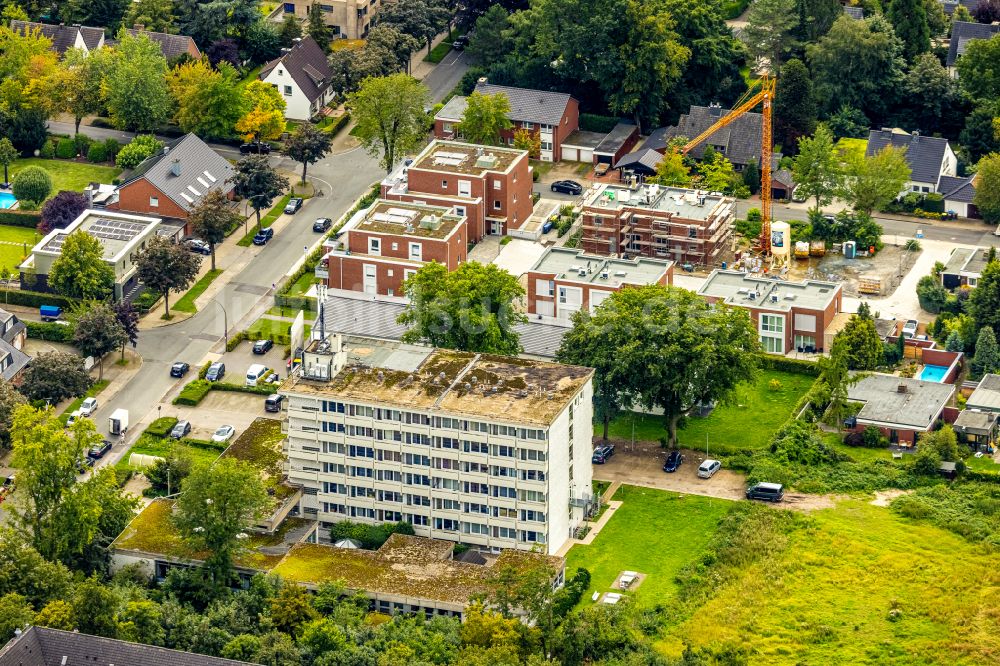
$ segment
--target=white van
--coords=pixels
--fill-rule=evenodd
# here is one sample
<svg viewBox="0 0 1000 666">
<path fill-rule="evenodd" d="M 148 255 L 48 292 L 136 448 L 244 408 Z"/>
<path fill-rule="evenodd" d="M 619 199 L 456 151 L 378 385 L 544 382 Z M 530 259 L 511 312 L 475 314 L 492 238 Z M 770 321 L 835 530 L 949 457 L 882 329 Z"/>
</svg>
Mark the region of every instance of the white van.
<svg viewBox="0 0 1000 666">
<path fill-rule="evenodd" d="M 255 387 L 259 381 L 263 379 L 269 372 L 267 366 L 260 364 L 253 364 L 248 368 L 246 378 L 246 386 L 251 387 Z"/>
</svg>

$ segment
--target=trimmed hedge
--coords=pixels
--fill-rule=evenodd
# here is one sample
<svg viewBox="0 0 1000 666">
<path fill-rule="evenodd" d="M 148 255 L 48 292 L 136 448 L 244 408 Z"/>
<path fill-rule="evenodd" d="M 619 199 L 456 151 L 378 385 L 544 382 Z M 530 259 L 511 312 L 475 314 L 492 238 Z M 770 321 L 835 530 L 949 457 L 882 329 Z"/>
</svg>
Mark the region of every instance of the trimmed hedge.
<svg viewBox="0 0 1000 666">
<path fill-rule="evenodd" d="M 55 155 L 57 158 L 66 159 L 74 159 L 77 155 L 77 146 L 75 141 L 71 139 L 62 139 L 56 144 Z"/>
<path fill-rule="evenodd" d="M 34 339 L 66 343 L 72 343 L 75 330 L 75 326 L 43 322 L 25 321 L 27 329 L 27 337 Z"/>
<path fill-rule="evenodd" d="M 237 392 L 267 396 L 272 394 L 277 390 L 278 384 L 264 383 L 263 382 L 254 387 L 226 382 L 213 382 L 210 390 L 215 390 L 229 392 Z"/>
<path fill-rule="evenodd" d="M 4 294 L 5 303 L 31 307 L 38 307 L 42 305 L 55 305 L 67 310 L 76 305 L 77 301 L 57 294 L 36 292 L 32 291 L 16 289 L 6 290 L 0 289 L 0 294 Z"/>
<path fill-rule="evenodd" d="M 211 389 L 211 383 L 206 380 L 199 379 L 188 383 L 182 389 L 180 393 L 172 402 L 173 405 L 197 406 L 200 402 L 208 393 Z"/>
<path fill-rule="evenodd" d="M 226 351 L 232 351 L 241 343 L 249 339 L 246 330 L 240 331 L 231 336 L 228 340 L 226 346 Z"/>
<path fill-rule="evenodd" d="M 41 220 L 41 212 L 13 210 L 2 210 L 0 213 L 0 225 L 15 226 L 29 228 L 36 228 Z"/>
<path fill-rule="evenodd" d="M 581 130 L 586 131 L 602 133 L 608 133 L 616 126 L 619 121 L 618 117 L 605 116 L 596 114 L 582 113 L 579 116 L 579 125 Z"/>
<path fill-rule="evenodd" d="M 767 354 L 762 354 L 760 358 L 760 368 L 781 371 L 816 377 L 820 376 L 820 369 L 817 363 L 808 361 Z"/>
<path fill-rule="evenodd" d="M 349 113 L 345 113 L 323 129 L 326 132 L 332 136 L 334 136 L 349 123 L 351 117 Z"/>
<path fill-rule="evenodd" d="M 146 428 L 145 433 L 149 434 L 156 437 L 166 437 L 179 420 L 175 417 L 167 416 L 169 417 L 161 417 L 156 420 Z"/>
<path fill-rule="evenodd" d="M 199 371 L 198 375 L 199 379 L 205 380 L 208 371 L 213 362 L 209 361 L 203 365 Z"/>
</svg>

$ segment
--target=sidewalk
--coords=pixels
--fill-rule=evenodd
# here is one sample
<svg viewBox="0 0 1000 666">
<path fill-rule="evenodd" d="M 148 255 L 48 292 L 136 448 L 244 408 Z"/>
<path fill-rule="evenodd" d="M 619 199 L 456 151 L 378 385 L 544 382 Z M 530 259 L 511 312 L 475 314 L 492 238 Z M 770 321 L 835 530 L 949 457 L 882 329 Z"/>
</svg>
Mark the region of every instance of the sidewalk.
<svg viewBox="0 0 1000 666">
<path fill-rule="evenodd" d="M 417 80 L 422 80 L 438 65 L 424 60 L 429 53 L 425 42 L 419 50 L 412 54 L 410 60 L 410 75 Z M 431 48 L 433 48 L 444 41 L 450 34 L 446 31 L 439 34 L 432 39 Z"/>
</svg>

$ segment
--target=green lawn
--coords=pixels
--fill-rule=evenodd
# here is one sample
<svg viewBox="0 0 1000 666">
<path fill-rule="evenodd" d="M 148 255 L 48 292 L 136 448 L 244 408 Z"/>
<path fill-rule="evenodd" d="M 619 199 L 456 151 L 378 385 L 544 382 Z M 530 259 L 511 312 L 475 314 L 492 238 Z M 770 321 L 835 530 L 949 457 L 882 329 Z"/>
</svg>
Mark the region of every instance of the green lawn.
<svg viewBox="0 0 1000 666">
<path fill-rule="evenodd" d="M 193 313 L 197 312 L 195 301 L 212 283 L 223 271 L 220 268 L 215 270 L 210 270 L 200 279 L 174 304 L 173 309 L 182 312 Z"/>
<path fill-rule="evenodd" d="M 173 451 L 184 452 L 191 456 L 195 464 L 210 464 L 218 458 L 225 448 L 225 444 L 216 446 L 206 445 L 196 445 L 189 439 L 176 440 L 168 437 L 161 438 L 143 433 L 136 442 L 115 466 L 116 469 L 129 470 L 128 460 L 132 453 L 156 456 L 165 458 Z"/>
<path fill-rule="evenodd" d="M 27 166 L 38 166 L 46 170 L 52 178 L 53 185 L 51 195 L 53 196 L 62 190 L 81 191 L 91 182 L 110 183 L 121 174 L 121 170 L 115 167 L 97 165 L 64 160 L 35 158 L 17 159 L 10 168 L 10 176 L 12 180 L 18 171 Z"/>
<path fill-rule="evenodd" d="M 261 218 L 261 227 L 270 227 L 282 213 L 284 208 L 287 204 L 291 197 L 290 193 L 285 195 L 272 207 L 268 213 Z M 252 245 L 252 240 L 256 232 L 256 224 L 252 224 L 251 229 L 244 237 L 237 242 L 237 245 L 245 247 Z"/>
<path fill-rule="evenodd" d="M 1000 475 L 1000 466 L 989 456 L 984 454 L 981 458 L 977 458 L 970 456 L 964 460 L 970 470 Z"/>
<path fill-rule="evenodd" d="M 274 336 L 275 338 L 288 336 L 291 325 L 291 322 L 281 321 L 264 317 L 254 322 L 247 330 L 251 340 L 259 339 Z M 307 339 L 311 330 L 311 326 L 307 324 L 305 327 L 305 336 Z"/>
<path fill-rule="evenodd" d="M 787 420 L 794 406 L 816 379 L 812 377 L 772 370 L 763 370 L 754 384 L 739 386 L 731 403 L 719 405 L 707 418 L 690 417 L 678 434 L 679 443 L 684 448 L 704 449 L 707 435 L 710 452 L 716 454 L 732 453 L 745 449 L 758 449 L 767 445 L 776 429 Z M 628 412 L 613 421 L 609 433 L 612 438 L 630 440 L 634 433 L 636 440 L 657 441 L 666 435 L 661 416 Z M 602 435 L 602 424 L 595 423 L 595 435 Z M 781 387 L 772 391 L 769 383 L 776 379 Z"/>
<path fill-rule="evenodd" d="M 307 293 L 310 288 L 316 281 L 315 274 L 311 272 L 306 272 L 292 285 L 286 295 L 291 296 L 301 296 Z"/>
<path fill-rule="evenodd" d="M 572 576 L 577 567 L 585 567 L 591 574 L 591 585 L 580 603 L 590 605 L 593 592 L 613 591 L 612 584 L 621 571 L 631 570 L 648 575 L 635 593 L 640 605 L 653 606 L 671 599 L 676 592 L 674 577 L 683 566 L 698 556 L 708 543 L 721 517 L 734 504 L 727 500 L 680 494 L 632 486 L 623 486 L 615 495 L 615 500 L 622 500 L 623 504 L 590 545 L 574 545 L 567 556 L 567 577 Z"/>
<path fill-rule="evenodd" d="M 451 51 L 453 42 L 462 34 L 456 30 L 452 30 L 438 45 L 433 47 L 429 54 L 425 55 L 424 60 L 433 63 L 440 63 L 447 55 Z"/>
<path fill-rule="evenodd" d="M 0 225 L 0 271 L 5 268 L 12 273 L 16 273 L 16 268 L 23 260 L 33 247 L 41 238 L 34 229 L 14 226 Z"/>
</svg>

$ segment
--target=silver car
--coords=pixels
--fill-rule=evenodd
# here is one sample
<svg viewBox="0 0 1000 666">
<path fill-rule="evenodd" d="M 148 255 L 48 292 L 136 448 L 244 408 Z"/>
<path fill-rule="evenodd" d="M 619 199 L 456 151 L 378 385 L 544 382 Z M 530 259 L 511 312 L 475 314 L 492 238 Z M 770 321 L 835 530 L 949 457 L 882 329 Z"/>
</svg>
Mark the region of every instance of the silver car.
<svg viewBox="0 0 1000 666">
<path fill-rule="evenodd" d="M 698 469 L 697 474 L 698 478 L 709 479 L 721 468 L 721 462 L 713 459 L 707 459 L 702 462 Z"/>
</svg>

